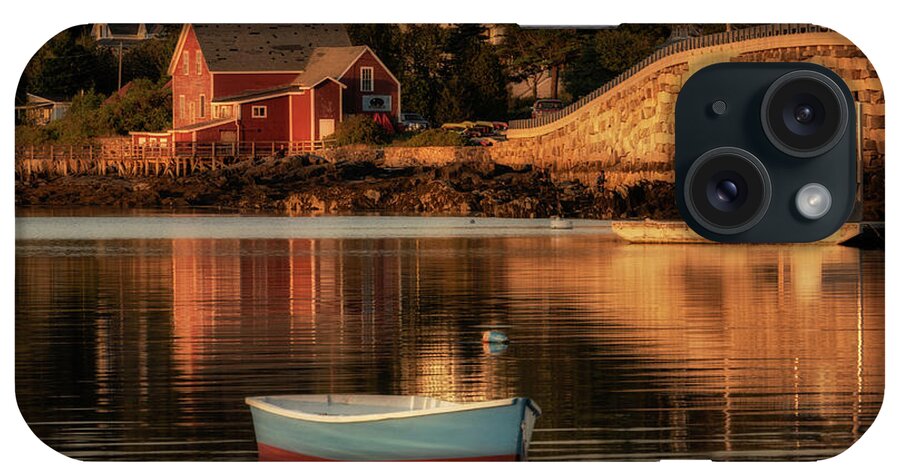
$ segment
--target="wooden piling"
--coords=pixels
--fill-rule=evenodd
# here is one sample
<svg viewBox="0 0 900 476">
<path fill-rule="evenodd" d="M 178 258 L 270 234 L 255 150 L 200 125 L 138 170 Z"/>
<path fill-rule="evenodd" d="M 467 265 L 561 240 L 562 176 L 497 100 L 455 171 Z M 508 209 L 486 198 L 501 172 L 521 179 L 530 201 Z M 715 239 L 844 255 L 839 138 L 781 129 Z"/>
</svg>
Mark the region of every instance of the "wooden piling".
<svg viewBox="0 0 900 476">
<path fill-rule="evenodd" d="M 158 176 L 167 174 L 175 178 L 207 170 L 215 170 L 224 166 L 226 156 L 238 160 L 266 154 L 266 148 L 273 155 L 280 151 L 290 154 L 324 148 L 323 141 L 286 142 L 267 141 L 261 144 L 262 150 L 258 150 L 255 142 L 241 144 L 229 142 L 219 150 L 220 143 L 198 143 L 182 144 L 179 148 L 173 143 L 160 148 L 121 143 L 113 144 L 107 143 L 75 145 L 31 145 L 15 147 L 15 173 L 24 179 L 29 179 L 38 174 L 59 175 L 84 174 L 107 175 L 110 168 L 118 176 Z"/>
</svg>

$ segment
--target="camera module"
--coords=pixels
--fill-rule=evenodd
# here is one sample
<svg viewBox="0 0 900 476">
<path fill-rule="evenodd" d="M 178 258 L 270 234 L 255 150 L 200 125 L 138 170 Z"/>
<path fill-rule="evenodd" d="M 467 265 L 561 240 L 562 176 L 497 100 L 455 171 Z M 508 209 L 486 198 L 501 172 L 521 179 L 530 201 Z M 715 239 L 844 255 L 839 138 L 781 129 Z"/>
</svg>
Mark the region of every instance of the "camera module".
<svg viewBox="0 0 900 476">
<path fill-rule="evenodd" d="M 768 174 L 761 161 L 752 154 L 743 149 L 731 147 L 720 147 L 706 152 L 695 161 L 686 174 L 684 190 L 684 202 L 692 216 L 709 231 L 722 234 L 736 234 L 753 227 L 765 214 L 770 202 L 772 185 Z"/>
<path fill-rule="evenodd" d="M 819 72 L 808 70 L 796 70 L 781 76 L 771 84 L 765 94 L 762 102 L 761 119 L 764 132 L 775 147 L 787 154 L 795 157 L 806 158 L 818 156 L 830 150 L 841 139 L 847 126 L 849 114 L 847 101 L 837 84 L 830 78 Z"/>
<path fill-rule="evenodd" d="M 851 90 L 838 74 L 824 66 L 808 62 L 727 62 L 706 66 L 690 75 L 679 92 L 675 108 L 675 198 L 679 213 L 689 227 L 700 236 L 714 242 L 747 243 L 812 242 L 832 236 L 858 208 L 858 109 Z"/>
</svg>

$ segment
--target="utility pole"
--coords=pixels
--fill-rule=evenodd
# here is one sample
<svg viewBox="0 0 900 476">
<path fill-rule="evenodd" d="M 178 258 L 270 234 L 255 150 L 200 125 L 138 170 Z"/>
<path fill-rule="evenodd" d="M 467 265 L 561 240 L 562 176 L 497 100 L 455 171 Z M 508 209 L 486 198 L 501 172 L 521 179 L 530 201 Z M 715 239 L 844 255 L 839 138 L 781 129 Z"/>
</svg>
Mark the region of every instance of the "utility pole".
<svg viewBox="0 0 900 476">
<path fill-rule="evenodd" d="M 118 47 L 118 86 L 117 91 L 122 88 L 122 72 L 123 50 L 123 46 L 120 40 Z"/>
</svg>

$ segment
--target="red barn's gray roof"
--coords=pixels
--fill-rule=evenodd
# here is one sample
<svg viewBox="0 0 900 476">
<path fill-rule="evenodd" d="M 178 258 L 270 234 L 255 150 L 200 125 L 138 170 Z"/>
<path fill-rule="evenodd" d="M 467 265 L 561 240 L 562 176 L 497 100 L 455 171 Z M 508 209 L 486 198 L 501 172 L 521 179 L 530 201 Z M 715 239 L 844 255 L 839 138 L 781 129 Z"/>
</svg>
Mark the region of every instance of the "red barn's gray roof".
<svg viewBox="0 0 900 476">
<path fill-rule="evenodd" d="M 338 80 L 344 71 L 351 66 L 353 62 L 366 50 L 366 46 L 350 46 L 346 47 L 320 47 L 315 49 L 310 56 L 309 60 L 304 71 L 294 80 L 293 84 L 303 86 L 314 86 L 323 80 L 328 77 Z"/>
<path fill-rule="evenodd" d="M 298 71 L 305 70 L 315 49 L 321 47 L 350 47 L 351 43 L 344 25 L 336 24 L 193 24 L 192 27 L 199 42 L 210 71 Z"/>
</svg>

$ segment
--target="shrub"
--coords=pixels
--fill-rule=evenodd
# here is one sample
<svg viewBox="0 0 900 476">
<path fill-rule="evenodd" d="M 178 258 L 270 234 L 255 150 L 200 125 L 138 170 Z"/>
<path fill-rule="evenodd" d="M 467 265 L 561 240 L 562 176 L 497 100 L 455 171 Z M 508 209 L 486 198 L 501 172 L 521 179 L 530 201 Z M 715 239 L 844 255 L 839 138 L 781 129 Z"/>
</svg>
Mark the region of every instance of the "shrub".
<svg viewBox="0 0 900 476">
<path fill-rule="evenodd" d="M 410 147 L 445 146 L 462 146 L 466 145 L 466 139 L 458 133 L 451 131 L 439 129 L 430 129 L 414 136 L 404 142 L 398 143 L 395 145 Z"/>
<path fill-rule="evenodd" d="M 17 125 L 15 128 L 15 141 L 16 145 L 40 145 L 55 140 L 51 129 L 47 127 L 36 126 L 32 125 Z"/>
<path fill-rule="evenodd" d="M 89 91 L 73 97 L 71 105 L 62 119 L 50 123 L 46 126 L 55 140 L 62 143 L 80 143 L 95 137 L 108 135 L 112 133 L 106 120 L 104 120 L 99 112 L 105 97 L 93 91 Z"/>
<path fill-rule="evenodd" d="M 117 134 L 124 135 L 131 131 L 161 132 L 171 127 L 172 108 L 172 98 L 170 89 L 165 88 L 162 81 L 155 83 L 146 79 L 135 79 L 123 96 L 115 95 L 103 103 L 99 112 L 99 119 L 108 129 Z"/>
<path fill-rule="evenodd" d="M 331 136 L 335 141 L 335 145 L 342 146 L 356 144 L 378 145 L 387 142 L 387 134 L 385 130 L 373 120 L 371 116 L 367 115 L 354 115 L 346 118 L 339 124 L 335 133 Z"/>
</svg>

